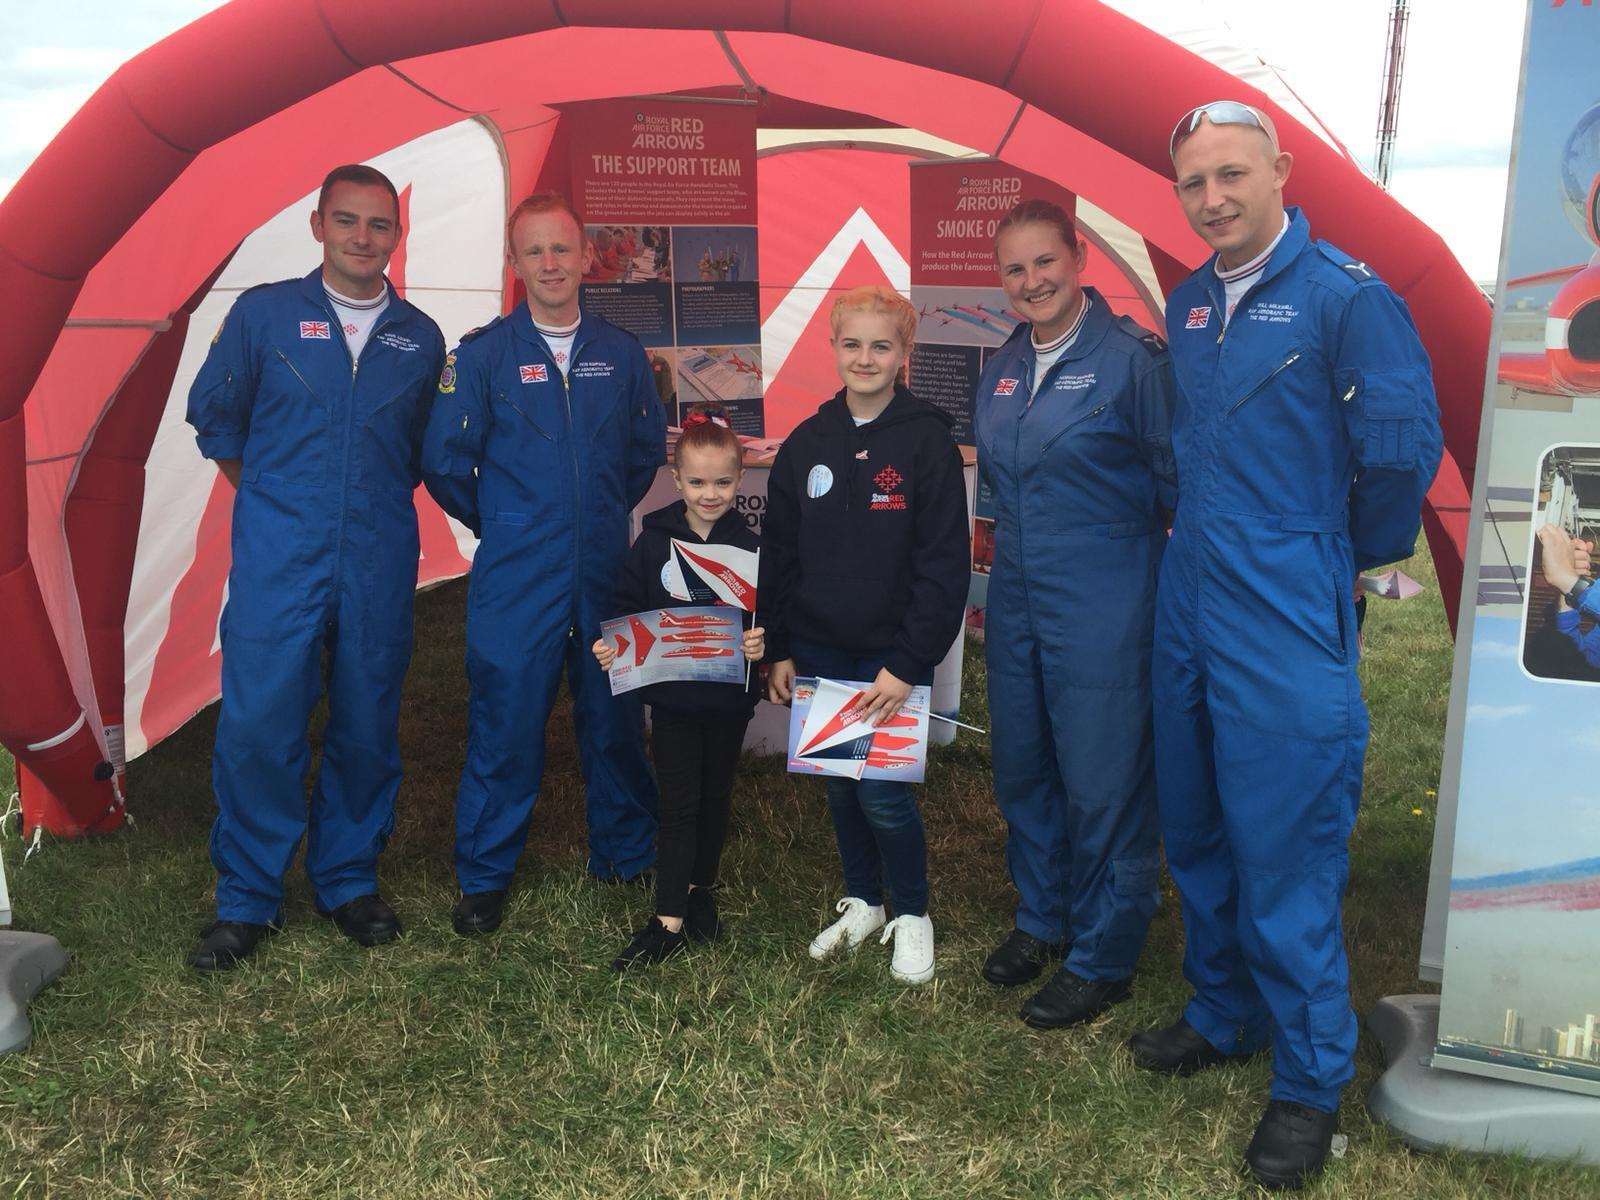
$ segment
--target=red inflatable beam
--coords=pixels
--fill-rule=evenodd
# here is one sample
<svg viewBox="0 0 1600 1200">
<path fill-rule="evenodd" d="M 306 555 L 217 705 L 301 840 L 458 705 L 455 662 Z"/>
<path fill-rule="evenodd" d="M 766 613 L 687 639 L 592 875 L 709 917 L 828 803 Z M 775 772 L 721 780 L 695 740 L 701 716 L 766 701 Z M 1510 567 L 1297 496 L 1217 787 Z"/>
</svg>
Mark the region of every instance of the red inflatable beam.
<svg viewBox="0 0 1600 1200">
<path fill-rule="evenodd" d="M 1437 491 L 1426 519 L 1443 581 L 1458 578 L 1489 331 L 1489 309 L 1438 237 L 1329 146 L 1258 92 L 1137 23 L 1090 0 L 992 0 L 980 5 L 954 0 L 514 0 L 445 6 L 426 0 L 235 0 L 144 52 L 113 75 L 43 152 L 0 205 L 0 293 L 8 298 L 8 320 L 0 325 L 0 612 L 14 669 L 0 675 L 0 738 L 31 776 L 67 804 L 80 827 L 93 827 L 103 814 L 92 785 L 103 768 L 86 716 L 74 697 L 28 555 L 21 409 L 67 317 L 84 277 L 200 151 L 366 67 L 569 25 L 784 33 L 960 75 L 1001 88 L 1152 170 L 1167 175 L 1166 139 L 1177 113 L 1222 95 L 1246 98 L 1271 112 L 1297 162 L 1289 199 L 1304 205 L 1317 233 L 1365 259 L 1408 300 L 1433 358 L 1454 484 Z M 103 521 L 72 515 L 80 555 L 88 538 L 130 539 L 125 480 Z M 94 608 L 91 641 L 101 645 L 124 598 Z M 120 709 L 120 682 L 110 678 L 108 658 L 99 667 L 109 714 Z M 847 72 L 829 78 L 841 109 L 857 109 Z M 96 464 L 80 509 L 120 466 Z M 97 547 L 117 559 L 116 576 L 130 551 L 126 545 Z M 1453 617 L 1458 593 L 1444 592 Z"/>
</svg>

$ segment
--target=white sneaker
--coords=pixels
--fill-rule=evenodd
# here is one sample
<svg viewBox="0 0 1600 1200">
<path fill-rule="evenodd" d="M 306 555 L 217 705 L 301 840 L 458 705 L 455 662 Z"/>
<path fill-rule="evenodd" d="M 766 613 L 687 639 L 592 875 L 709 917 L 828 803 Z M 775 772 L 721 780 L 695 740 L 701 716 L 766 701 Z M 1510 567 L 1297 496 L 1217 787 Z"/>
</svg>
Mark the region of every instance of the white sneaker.
<svg viewBox="0 0 1600 1200">
<path fill-rule="evenodd" d="M 893 939 L 894 947 L 891 964 L 891 976 L 904 983 L 917 984 L 926 982 L 934 976 L 934 934 L 932 922 L 927 916 L 902 915 L 887 924 L 882 931 L 879 943 L 886 943 Z"/>
<path fill-rule="evenodd" d="M 815 959 L 821 960 L 839 948 L 854 949 L 867 937 L 885 925 L 886 915 L 883 905 L 872 906 L 857 897 L 846 897 L 837 902 L 836 911 L 844 915 L 819 933 L 809 946 L 809 955 Z"/>
</svg>

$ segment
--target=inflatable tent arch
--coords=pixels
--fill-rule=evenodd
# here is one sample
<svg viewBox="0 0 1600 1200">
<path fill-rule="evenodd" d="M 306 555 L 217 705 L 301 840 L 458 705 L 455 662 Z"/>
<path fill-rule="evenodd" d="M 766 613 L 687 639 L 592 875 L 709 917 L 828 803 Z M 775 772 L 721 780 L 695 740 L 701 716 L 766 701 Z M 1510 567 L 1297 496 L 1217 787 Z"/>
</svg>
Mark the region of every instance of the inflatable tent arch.
<svg viewBox="0 0 1600 1200">
<path fill-rule="evenodd" d="M 113 762 L 120 761 L 123 626 L 144 488 L 144 464 L 193 308 L 241 238 L 335 162 L 362 159 L 474 113 L 489 117 L 503 141 L 512 193 L 530 189 L 555 128 L 551 102 L 714 88 L 761 92 L 946 137 L 1057 181 L 1141 232 L 1166 288 L 1205 256 L 1171 198 L 1165 140 L 1175 113 L 1219 96 L 1240 96 L 1272 112 L 1297 163 L 1288 199 L 1304 206 L 1318 233 L 1371 263 L 1408 301 L 1433 358 L 1448 451 L 1423 518 L 1454 620 L 1491 314 L 1441 240 L 1273 98 L 1094 0 L 921 0 L 484 0 L 445 7 L 423 0 L 235 0 L 132 59 L 98 90 L 0 203 L 0 286 L 11 302 L 0 340 L 0 617 L 10 634 L 11 669 L 0 675 L 0 739 L 16 756 L 30 819 L 69 833 L 112 826 L 121 818 Z"/>
</svg>

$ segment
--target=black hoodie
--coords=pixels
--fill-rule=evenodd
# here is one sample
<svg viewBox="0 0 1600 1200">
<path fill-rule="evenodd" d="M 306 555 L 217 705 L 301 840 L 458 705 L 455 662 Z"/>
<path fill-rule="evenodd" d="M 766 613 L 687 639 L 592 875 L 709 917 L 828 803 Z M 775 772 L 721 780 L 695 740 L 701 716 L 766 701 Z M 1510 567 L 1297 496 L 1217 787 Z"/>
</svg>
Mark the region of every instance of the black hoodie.
<svg viewBox="0 0 1600 1200">
<path fill-rule="evenodd" d="M 792 639 L 810 641 L 863 656 L 882 656 L 889 672 L 910 684 L 927 681 L 960 630 L 970 579 L 969 525 L 961 455 L 952 438 L 952 420 L 898 384 L 888 407 L 870 423 L 857 427 L 841 390 L 791 433 L 779 450 L 770 474 L 758 593 L 769 662 L 792 657 Z"/>
<path fill-rule="evenodd" d="M 670 595 L 662 582 L 663 569 L 670 557 L 672 538 L 694 543 L 729 545 L 756 552 L 762 544 L 737 508 L 731 508 L 714 524 L 709 537 L 701 538 L 687 523 L 685 504 L 681 499 L 644 516 L 640 533 L 626 558 L 615 596 L 618 616 L 670 607 L 684 607 L 686 602 Z M 679 681 L 658 683 L 639 689 L 639 698 L 657 708 L 687 716 L 725 715 L 748 719 L 759 697 L 760 675 L 752 666 L 748 691 L 727 683 Z"/>
</svg>

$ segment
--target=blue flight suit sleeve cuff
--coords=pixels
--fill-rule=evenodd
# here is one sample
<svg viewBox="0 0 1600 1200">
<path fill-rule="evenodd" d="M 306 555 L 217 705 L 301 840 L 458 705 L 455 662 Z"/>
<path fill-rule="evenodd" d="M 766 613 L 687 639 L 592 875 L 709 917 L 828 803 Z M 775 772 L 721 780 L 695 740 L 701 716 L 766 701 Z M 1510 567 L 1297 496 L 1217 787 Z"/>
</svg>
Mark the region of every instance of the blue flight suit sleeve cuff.
<svg viewBox="0 0 1600 1200">
<path fill-rule="evenodd" d="M 196 444 L 203 457 L 212 460 L 242 459 L 247 436 L 243 431 L 236 433 L 214 433 L 197 435 Z"/>
</svg>

